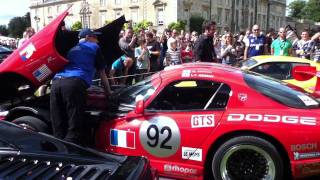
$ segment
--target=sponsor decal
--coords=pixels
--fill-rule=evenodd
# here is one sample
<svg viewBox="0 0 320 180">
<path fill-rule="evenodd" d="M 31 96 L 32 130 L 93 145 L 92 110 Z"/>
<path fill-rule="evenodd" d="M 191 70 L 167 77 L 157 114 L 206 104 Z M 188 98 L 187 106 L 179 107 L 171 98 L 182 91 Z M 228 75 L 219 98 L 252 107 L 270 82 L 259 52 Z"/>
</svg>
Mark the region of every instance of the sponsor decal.
<svg viewBox="0 0 320 180">
<path fill-rule="evenodd" d="M 35 46 L 31 43 L 29 44 L 23 49 L 19 52 L 20 56 L 24 62 L 25 61 L 28 60 L 36 50 Z"/>
<path fill-rule="evenodd" d="M 182 159 L 187 159 L 191 160 L 200 161 L 201 163 L 202 159 L 202 149 L 193 148 L 187 147 L 182 147 Z"/>
<path fill-rule="evenodd" d="M 124 148 L 135 149 L 135 132 L 127 131 L 123 130 L 111 129 L 110 132 L 110 144 L 113 146 L 121 147 Z"/>
<path fill-rule="evenodd" d="M 198 77 L 209 78 L 213 78 L 215 77 L 211 74 L 198 74 Z"/>
<path fill-rule="evenodd" d="M 292 152 L 301 151 L 313 151 L 317 150 L 317 143 L 309 143 L 307 144 L 299 144 L 291 145 L 291 150 Z"/>
<path fill-rule="evenodd" d="M 192 115 L 191 118 L 191 127 L 194 128 L 212 127 L 216 126 L 215 125 L 215 123 L 214 114 L 209 114 L 207 115 Z"/>
<path fill-rule="evenodd" d="M 295 124 L 307 125 L 314 126 L 316 125 L 317 119 L 314 117 L 308 117 L 292 116 L 288 116 L 272 115 L 264 114 L 266 115 L 258 114 L 229 114 L 227 120 L 230 121 L 238 122 L 242 121 L 255 122 L 261 122 L 276 123 Z"/>
<path fill-rule="evenodd" d="M 45 65 L 40 66 L 38 69 L 33 72 L 33 76 L 40 82 L 41 82 L 46 79 L 46 78 L 52 74 L 52 71 L 46 66 L 48 65 L 43 64 Z"/>
<path fill-rule="evenodd" d="M 174 120 L 169 117 L 163 116 L 157 116 L 145 121 L 141 124 L 139 133 L 140 141 L 144 149 L 149 153 L 156 157 L 168 157 L 174 155 L 180 147 L 181 139 L 180 131 L 178 126 Z"/>
<path fill-rule="evenodd" d="M 303 103 L 307 106 L 318 105 L 318 102 L 317 102 L 308 96 L 304 95 L 298 95 L 298 96 Z"/>
<path fill-rule="evenodd" d="M 294 160 L 306 159 L 310 159 L 313 158 L 320 157 L 320 152 L 314 152 L 304 153 L 294 152 Z"/>
<path fill-rule="evenodd" d="M 182 167 L 177 165 L 165 164 L 164 167 L 164 172 L 166 173 L 170 173 L 174 174 L 176 173 L 189 174 L 193 175 L 197 174 L 197 169 L 192 168 Z"/>
<path fill-rule="evenodd" d="M 247 101 L 248 97 L 247 98 L 247 94 L 243 93 L 239 93 L 238 95 L 238 99 L 243 102 L 246 101 Z"/>
<path fill-rule="evenodd" d="M 310 175 L 319 174 L 320 172 L 320 163 L 318 162 L 314 163 L 311 163 L 301 164 L 297 166 L 297 168 L 300 172 L 301 175 Z"/>
<path fill-rule="evenodd" d="M 183 70 L 182 73 L 182 77 L 190 77 L 191 73 L 191 70 Z"/>
</svg>

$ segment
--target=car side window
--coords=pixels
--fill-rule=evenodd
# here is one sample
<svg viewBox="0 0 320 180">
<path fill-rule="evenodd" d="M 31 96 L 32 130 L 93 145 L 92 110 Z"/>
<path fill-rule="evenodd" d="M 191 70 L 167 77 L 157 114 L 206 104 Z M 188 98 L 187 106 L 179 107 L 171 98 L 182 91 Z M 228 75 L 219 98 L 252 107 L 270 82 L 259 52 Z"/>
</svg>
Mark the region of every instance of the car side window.
<svg viewBox="0 0 320 180">
<path fill-rule="evenodd" d="M 284 63 L 272 62 L 268 62 L 270 63 L 265 63 L 258 66 L 252 69 L 251 71 L 255 72 L 268 76 L 275 78 L 275 79 L 284 80 L 288 79 L 289 76 L 290 78 L 291 71 L 291 67 L 290 63 Z"/>
<path fill-rule="evenodd" d="M 229 99 L 229 95 L 231 90 L 229 86 L 225 84 L 216 82 L 200 80 L 191 80 L 186 81 L 180 81 L 174 82 L 165 87 L 159 94 L 150 104 L 147 108 L 147 111 L 156 111 L 161 110 L 165 111 L 168 110 L 172 111 L 189 110 L 199 110 L 218 109 L 225 108 Z"/>
</svg>

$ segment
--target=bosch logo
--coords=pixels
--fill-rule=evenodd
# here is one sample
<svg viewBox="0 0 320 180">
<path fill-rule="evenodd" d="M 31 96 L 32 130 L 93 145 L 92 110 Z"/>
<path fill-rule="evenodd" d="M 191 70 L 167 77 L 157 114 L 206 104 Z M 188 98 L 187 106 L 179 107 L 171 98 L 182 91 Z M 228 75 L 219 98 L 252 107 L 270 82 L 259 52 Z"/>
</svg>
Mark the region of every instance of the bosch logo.
<svg viewBox="0 0 320 180">
<path fill-rule="evenodd" d="M 294 124 L 311 125 L 313 126 L 316 125 L 316 118 L 314 117 L 309 117 L 289 116 L 272 115 L 252 114 L 229 114 L 227 120 L 230 121 L 234 121 L 239 122 L 239 121 L 258 122 L 278 123 Z"/>
<path fill-rule="evenodd" d="M 310 143 L 308 144 L 301 144 L 291 145 L 291 151 L 313 151 L 317 150 L 318 146 L 317 148 L 317 143 Z"/>
<path fill-rule="evenodd" d="M 165 164 L 164 167 L 164 171 L 166 172 L 173 173 L 177 173 L 192 174 L 196 174 L 197 172 L 197 170 L 192 168 L 189 168 L 181 167 L 177 165 Z"/>
</svg>

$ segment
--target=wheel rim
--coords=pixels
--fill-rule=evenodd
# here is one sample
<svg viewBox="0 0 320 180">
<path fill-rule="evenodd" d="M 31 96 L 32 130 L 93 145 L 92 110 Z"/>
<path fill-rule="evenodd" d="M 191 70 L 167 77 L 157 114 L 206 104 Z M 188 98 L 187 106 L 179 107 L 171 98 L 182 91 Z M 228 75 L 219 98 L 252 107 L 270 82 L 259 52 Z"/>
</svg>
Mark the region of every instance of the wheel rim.
<svg viewBox="0 0 320 180">
<path fill-rule="evenodd" d="M 269 154 L 261 148 L 251 145 L 238 145 L 230 148 L 224 155 L 221 161 L 220 168 L 220 172 L 222 179 L 226 180 L 233 179 L 263 179 L 270 180 L 275 179 L 275 175 L 276 171 L 275 168 L 275 164 L 273 160 Z"/>
<path fill-rule="evenodd" d="M 24 123 L 18 123 L 20 124 L 16 124 L 24 129 L 32 130 L 33 131 L 38 131 L 36 129 L 28 124 Z"/>
</svg>

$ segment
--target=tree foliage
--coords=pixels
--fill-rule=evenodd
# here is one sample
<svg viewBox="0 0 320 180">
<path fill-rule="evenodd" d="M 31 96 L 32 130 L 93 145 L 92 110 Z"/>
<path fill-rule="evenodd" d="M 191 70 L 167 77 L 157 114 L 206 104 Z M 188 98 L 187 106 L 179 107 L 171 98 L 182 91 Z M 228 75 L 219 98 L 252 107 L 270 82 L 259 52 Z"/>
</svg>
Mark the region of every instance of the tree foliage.
<svg viewBox="0 0 320 180">
<path fill-rule="evenodd" d="M 76 21 L 71 27 L 72 32 L 73 31 L 76 31 L 82 29 L 82 23 L 80 21 Z"/>
<path fill-rule="evenodd" d="M 176 30 L 180 32 L 181 30 L 185 30 L 186 24 L 186 22 L 184 21 L 178 20 L 177 22 L 173 22 L 168 25 L 168 28 L 171 30 L 175 29 Z"/>
<path fill-rule="evenodd" d="M 8 25 L 8 28 L 9 36 L 17 38 L 20 37 L 22 37 L 23 32 L 27 29 L 26 28 L 31 26 L 30 17 L 30 13 L 28 13 L 24 16 L 20 17 L 15 17 L 11 19 Z"/>
<path fill-rule="evenodd" d="M 7 28 L 6 25 L 0 25 L 0 35 L 4 36 L 8 36 L 9 33 Z"/>
<path fill-rule="evenodd" d="M 202 31 L 202 25 L 205 19 L 203 17 L 199 16 L 191 16 L 190 19 L 190 30 L 191 32 L 194 31 L 201 33 Z"/>
<path fill-rule="evenodd" d="M 134 32 L 137 32 L 142 29 L 148 29 L 148 27 L 153 26 L 153 23 L 149 21 L 145 20 L 142 21 L 134 25 L 133 28 Z"/>
<path fill-rule="evenodd" d="M 320 22 L 320 10 L 319 12 L 320 6 L 320 1 L 318 0 L 310 0 L 306 1 L 302 0 L 295 0 L 289 4 L 289 16 L 301 19 L 307 19 L 312 20 L 318 22 Z"/>
<path fill-rule="evenodd" d="M 305 6 L 306 6 L 306 2 L 303 0 L 296 0 L 292 2 L 291 2 L 288 7 L 289 7 L 289 16 L 292 17 L 301 19 L 303 16 L 303 11 L 302 11 Z"/>
<path fill-rule="evenodd" d="M 320 22 L 320 1 L 318 0 L 309 0 L 306 4 L 304 8 L 302 9 L 303 13 L 303 18 L 312 20 L 316 22 Z"/>
</svg>

